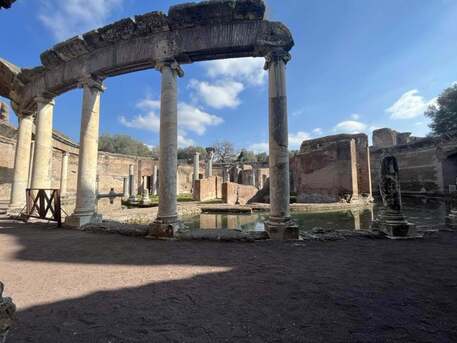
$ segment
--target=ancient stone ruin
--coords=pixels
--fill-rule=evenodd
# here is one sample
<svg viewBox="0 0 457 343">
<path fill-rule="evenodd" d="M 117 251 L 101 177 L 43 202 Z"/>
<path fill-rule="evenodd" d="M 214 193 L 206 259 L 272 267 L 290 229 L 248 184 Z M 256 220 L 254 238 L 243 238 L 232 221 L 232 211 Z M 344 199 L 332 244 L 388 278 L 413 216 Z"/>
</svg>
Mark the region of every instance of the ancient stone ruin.
<svg viewBox="0 0 457 343">
<path fill-rule="evenodd" d="M 9 331 L 13 325 L 15 320 L 16 307 L 11 298 L 7 297 L 3 297 L 4 285 L 0 280 L 0 342 L 5 343 L 6 341 L 7 335 Z"/>
<path fill-rule="evenodd" d="M 415 225 L 408 222 L 404 216 L 402 210 L 402 204 L 399 177 L 399 170 L 397 160 L 392 156 L 387 156 L 382 160 L 381 173 L 381 181 L 379 185 L 379 191 L 381 195 L 384 208 L 379 217 L 375 225 L 377 227 L 383 231 L 389 238 L 412 238 L 416 237 L 416 229 Z"/>
<path fill-rule="evenodd" d="M 270 83 L 270 199 L 272 220 L 268 226 L 282 229 L 291 224 L 289 213 L 289 184 L 287 101 L 285 82 L 286 65 L 291 59 L 289 52 L 295 43 L 290 32 L 282 23 L 265 20 L 265 3 L 261 0 L 248 0 L 240 1 L 222 0 L 172 6 L 167 13 L 154 12 L 127 18 L 60 43 L 41 54 L 42 65 L 30 69 L 20 68 L 4 60 L 0 61 L 0 95 L 10 99 L 14 110 L 20 119 L 10 206 L 20 208 L 24 205 L 29 173 L 31 168 L 30 187 L 36 189 L 48 189 L 51 185 L 51 167 L 53 134 L 52 121 L 56 97 L 76 87 L 83 88 L 80 140 L 75 208 L 71 216 L 67 217 L 66 224 L 75 227 L 100 221 L 101 217 L 97 211 L 97 183 L 98 141 L 101 99 L 104 91 L 103 81 L 109 77 L 152 68 L 161 73 L 162 83 L 160 132 L 159 191 L 160 200 L 157 220 L 151 227 L 150 236 L 168 235 L 181 226 L 177 213 L 177 83 L 179 77 L 184 77 L 183 65 L 208 60 L 242 57 L 265 57 L 265 69 L 269 71 Z M 36 124 L 33 166 L 30 166 L 32 133 L 34 120 Z"/>
</svg>

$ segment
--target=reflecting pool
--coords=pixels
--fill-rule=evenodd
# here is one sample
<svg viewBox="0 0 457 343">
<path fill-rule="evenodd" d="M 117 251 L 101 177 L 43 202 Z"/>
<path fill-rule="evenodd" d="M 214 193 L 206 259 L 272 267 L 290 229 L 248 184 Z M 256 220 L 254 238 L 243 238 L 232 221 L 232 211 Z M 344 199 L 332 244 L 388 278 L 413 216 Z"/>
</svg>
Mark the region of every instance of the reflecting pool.
<svg viewBox="0 0 457 343">
<path fill-rule="evenodd" d="M 310 231 L 315 228 L 346 230 L 368 230 L 374 220 L 377 216 L 382 206 L 376 204 L 372 207 L 361 209 L 357 209 L 334 212 L 304 213 L 292 212 L 291 215 L 299 226 L 300 230 L 306 231 Z M 191 229 L 239 229 L 243 231 L 264 231 L 264 222 L 268 216 L 268 213 L 261 212 L 250 214 L 203 214 L 191 217 L 183 218 L 183 222 Z M 408 220 L 417 225 L 418 230 L 430 229 L 436 227 L 444 225 L 447 212 L 445 203 L 443 201 L 422 199 L 409 199 L 404 201 L 404 213 Z"/>
</svg>

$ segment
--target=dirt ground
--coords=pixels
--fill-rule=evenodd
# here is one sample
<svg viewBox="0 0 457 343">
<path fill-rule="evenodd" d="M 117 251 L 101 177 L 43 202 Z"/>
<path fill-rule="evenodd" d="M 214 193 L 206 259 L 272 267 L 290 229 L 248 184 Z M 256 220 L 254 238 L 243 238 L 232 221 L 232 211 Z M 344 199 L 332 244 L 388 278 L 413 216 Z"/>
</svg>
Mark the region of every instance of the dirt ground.
<svg viewBox="0 0 457 343">
<path fill-rule="evenodd" d="M 94 234 L 62 229 L 50 229 L 40 224 L 23 225 L 0 221 L 0 279 L 5 282 L 7 295 L 12 296 L 18 306 L 18 321 L 7 342 L 85 342 L 327 342 L 457 342 L 457 233 L 445 232 L 424 240 L 404 241 L 353 239 L 330 242 L 268 242 L 248 243 L 162 242 L 104 234 Z"/>
</svg>

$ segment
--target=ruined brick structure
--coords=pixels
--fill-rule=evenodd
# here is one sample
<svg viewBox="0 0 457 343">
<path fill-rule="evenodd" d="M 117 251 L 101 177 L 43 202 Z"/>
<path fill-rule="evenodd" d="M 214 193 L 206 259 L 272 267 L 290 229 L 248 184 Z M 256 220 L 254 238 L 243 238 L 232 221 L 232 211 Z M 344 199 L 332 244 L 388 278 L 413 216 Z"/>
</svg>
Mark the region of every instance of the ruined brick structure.
<svg viewBox="0 0 457 343">
<path fill-rule="evenodd" d="M 400 183 L 402 194 L 416 196 L 442 196 L 455 191 L 457 174 L 457 137 L 452 135 L 444 137 L 429 137 L 425 138 L 411 137 L 409 133 L 400 133 L 390 129 L 381 129 L 373 132 L 373 146 L 371 149 L 371 160 L 373 180 L 373 189 L 378 194 L 378 186 L 380 175 L 380 167 L 382 158 L 388 154 L 394 156 L 398 161 L 400 172 Z"/>
<path fill-rule="evenodd" d="M 297 195 L 297 202 L 308 203 L 320 203 L 346 201 L 371 200 L 370 163 L 368 145 L 368 137 L 364 134 L 351 135 L 342 134 L 304 141 L 298 154 L 291 158 L 292 188 Z"/>
</svg>

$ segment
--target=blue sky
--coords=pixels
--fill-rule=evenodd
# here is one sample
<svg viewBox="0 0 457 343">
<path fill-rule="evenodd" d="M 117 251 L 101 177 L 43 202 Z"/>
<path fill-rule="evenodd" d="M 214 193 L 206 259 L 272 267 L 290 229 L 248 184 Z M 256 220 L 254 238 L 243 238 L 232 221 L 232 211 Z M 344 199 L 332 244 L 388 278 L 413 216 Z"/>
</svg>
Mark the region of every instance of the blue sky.
<svg viewBox="0 0 457 343">
<path fill-rule="evenodd" d="M 370 135 L 373 128 L 390 127 L 402 131 L 411 131 L 417 135 L 426 135 L 429 130 L 423 112 L 443 90 L 457 80 L 457 20 L 457 0 L 268 0 L 268 15 L 270 19 L 281 21 L 291 29 L 296 42 L 288 68 L 289 125 L 291 149 L 297 149 L 303 139 L 344 132 L 365 132 Z M 261 59 L 246 59 L 184 65 L 185 77 L 179 80 L 180 145 L 196 144 L 207 146 L 218 140 L 230 140 L 239 148 L 243 147 L 261 151 L 267 148 L 268 135 L 267 80 Z M 155 10 L 167 10 L 169 6 L 184 1 L 146 0 L 18 0 L 10 10 L 0 12 L 0 20 L 3 32 L 0 47 L 0 56 L 22 67 L 32 67 L 40 64 L 39 54 L 59 41 L 122 18 Z M 128 134 L 150 145 L 158 144 L 158 102 L 160 91 L 160 74 L 153 69 L 106 80 L 107 90 L 102 97 L 101 133 Z M 57 98 L 53 126 L 79 142 L 81 90 L 75 90 Z"/>
</svg>

